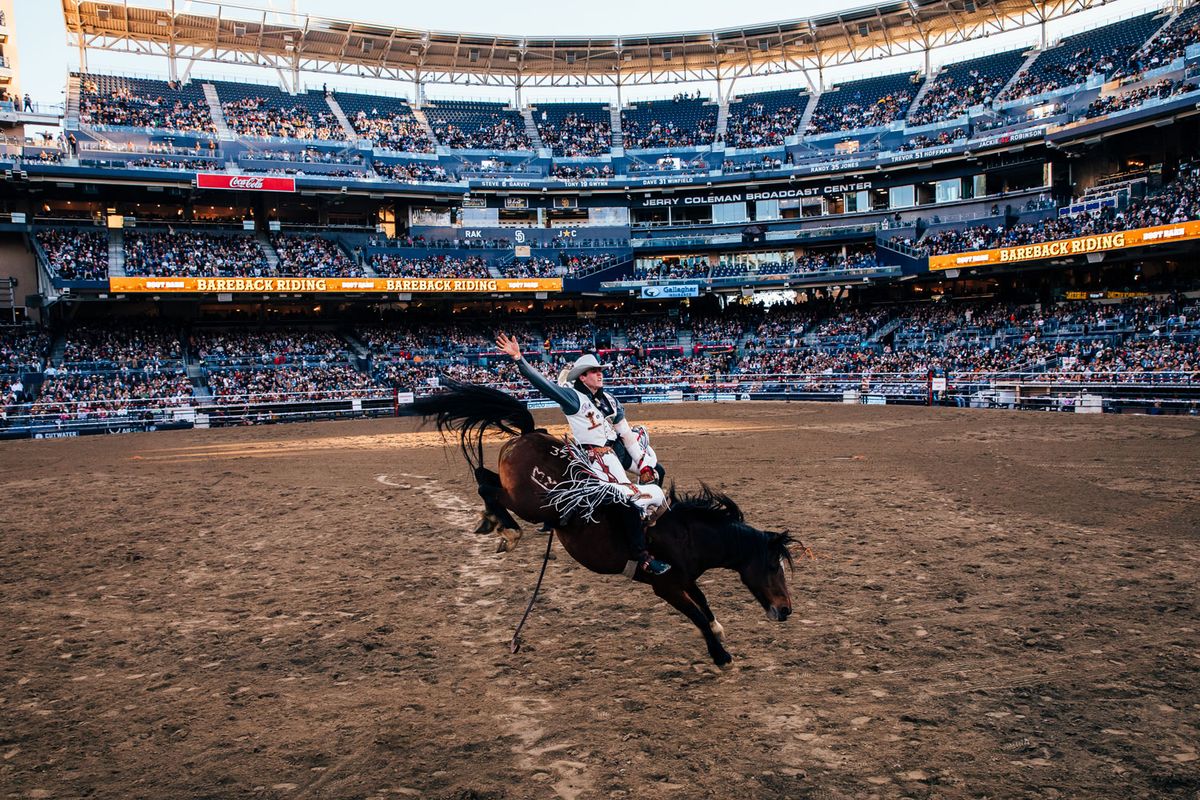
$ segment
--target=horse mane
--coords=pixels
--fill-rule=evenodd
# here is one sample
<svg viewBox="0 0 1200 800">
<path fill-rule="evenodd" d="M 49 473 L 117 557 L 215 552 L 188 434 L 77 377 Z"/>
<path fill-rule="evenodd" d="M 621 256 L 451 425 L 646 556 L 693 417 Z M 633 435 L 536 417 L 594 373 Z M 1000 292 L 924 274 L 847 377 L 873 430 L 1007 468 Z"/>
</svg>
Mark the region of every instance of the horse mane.
<svg viewBox="0 0 1200 800">
<path fill-rule="evenodd" d="M 699 492 L 685 493 L 678 493 L 673 483 L 669 491 L 670 505 L 670 513 L 719 527 L 744 524 L 744 514 L 733 500 L 725 494 L 715 490 L 702 482 Z"/>
<path fill-rule="evenodd" d="M 794 571 L 794 562 L 788 546 L 796 541 L 787 531 L 779 533 L 760 531 L 748 525 L 740 508 L 728 495 L 713 489 L 703 482 L 698 492 L 678 492 L 673 484 L 669 490 L 670 506 L 669 514 L 675 516 L 682 523 L 706 524 L 722 530 L 735 530 L 746 533 L 752 533 L 765 540 L 768 558 L 784 560 Z"/>
</svg>

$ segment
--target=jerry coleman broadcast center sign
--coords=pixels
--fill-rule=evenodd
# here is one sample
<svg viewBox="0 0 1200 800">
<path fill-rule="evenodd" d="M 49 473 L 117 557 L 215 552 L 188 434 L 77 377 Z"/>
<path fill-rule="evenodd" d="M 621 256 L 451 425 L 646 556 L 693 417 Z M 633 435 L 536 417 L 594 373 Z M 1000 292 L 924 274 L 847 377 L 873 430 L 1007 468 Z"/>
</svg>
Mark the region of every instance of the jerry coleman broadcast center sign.
<svg viewBox="0 0 1200 800">
<path fill-rule="evenodd" d="M 939 270 L 1008 264 L 1052 258 L 1058 258 L 1130 248 L 1165 244 L 1200 239 L 1200 220 L 1173 224 L 1024 245 L 945 255 L 929 256 L 929 270 Z"/>
<path fill-rule="evenodd" d="M 301 277 L 165 277 L 109 277 L 110 293 L 333 293 L 422 293 L 479 294 L 546 292 L 562 292 L 562 278 L 513 279 L 443 278 L 323 278 Z"/>
</svg>

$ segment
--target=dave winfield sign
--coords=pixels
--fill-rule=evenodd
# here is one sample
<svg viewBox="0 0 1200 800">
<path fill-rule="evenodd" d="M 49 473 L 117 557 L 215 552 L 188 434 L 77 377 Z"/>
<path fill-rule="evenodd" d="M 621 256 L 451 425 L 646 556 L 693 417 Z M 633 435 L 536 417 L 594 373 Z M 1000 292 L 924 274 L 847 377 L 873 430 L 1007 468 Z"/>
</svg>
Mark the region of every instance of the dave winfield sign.
<svg viewBox="0 0 1200 800">
<path fill-rule="evenodd" d="M 1181 223 L 1063 239 L 1038 243 L 929 257 L 929 270 L 939 270 L 997 265 L 1064 257 L 1122 249 L 1186 241 L 1200 238 L 1200 221 L 1189 221 Z"/>
</svg>

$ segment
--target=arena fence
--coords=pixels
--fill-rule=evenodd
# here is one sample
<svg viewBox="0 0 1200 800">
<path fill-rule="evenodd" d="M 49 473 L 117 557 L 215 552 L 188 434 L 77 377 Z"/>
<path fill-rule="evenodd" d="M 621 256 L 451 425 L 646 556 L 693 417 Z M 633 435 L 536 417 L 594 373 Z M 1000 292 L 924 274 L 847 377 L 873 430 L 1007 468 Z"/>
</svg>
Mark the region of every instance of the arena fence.
<svg viewBox="0 0 1200 800">
<path fill-rule="evenodd" d="M 1200 414 L 1200 373 L 1186 371 L 1078 373 L 1052 372 L 894 373 L 756 373 L 654 376 L 614 382 L 606 387 L 624 403 L 731 402 L 762 400 L 841 402 L 874 405 L 895 404 L 1049 410 L 1090 413 Z M 51 407 L 25 406 L 8 408 L 0 425 L 0 439 L 70 437 L 94 434 L 392 416 L 414 398 L 439 391 L 436 382 L 408 391 L 382 387 L 341 391 L 247 393 L 208 398 L 149 398 L 120 401 L 56 403 Z M 531 408 L 554 406 L 525 383 L 498 383 L 492 385 L 525 400 Z"/>
</svg>

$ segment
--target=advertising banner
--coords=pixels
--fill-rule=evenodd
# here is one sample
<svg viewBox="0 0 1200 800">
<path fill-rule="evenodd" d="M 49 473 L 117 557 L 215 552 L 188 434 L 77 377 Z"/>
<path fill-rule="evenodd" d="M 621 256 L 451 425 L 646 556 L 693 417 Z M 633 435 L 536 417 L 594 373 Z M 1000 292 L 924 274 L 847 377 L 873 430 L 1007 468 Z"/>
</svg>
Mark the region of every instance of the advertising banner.
<svg viewBox="0 0 1200 800">
<path fill-rule="evenodd" d="M 699 286 L 695 284 L 687 284 L 685 285 L 667 285 L 641 286 L 640 297 L 647 299 L 678 298 L 699 297 Z"/>
<path fill-rule="evenodd" d="M 286 177 L 216 174 L 212 173 L 197 173 L 196 178 L 197 188 L 212 189 L 284 192 L 296 192 L 295 178 Z"/>
<path fill-rule="evenodd" d="M 1200 221 L 1190 221 L 1182 223 L 1101 234 L 1031 244 L 954 254 L 929 256 L 929 270 L 940 270 L 1014 263 L 1078 255 L 1191 240 L 1200 238 Z"/>
<path fill-rule="evenodd" d="M 382 293 L 438 293 L 489 294 L 519 292 L 562 292 L 562 278 L 499 279 L 495 278 L 368 278 L 264 277 L 109 277 L 109 293 Z"/>
</svg>

